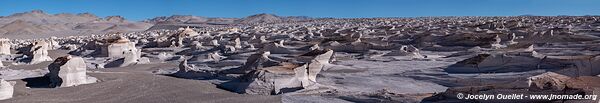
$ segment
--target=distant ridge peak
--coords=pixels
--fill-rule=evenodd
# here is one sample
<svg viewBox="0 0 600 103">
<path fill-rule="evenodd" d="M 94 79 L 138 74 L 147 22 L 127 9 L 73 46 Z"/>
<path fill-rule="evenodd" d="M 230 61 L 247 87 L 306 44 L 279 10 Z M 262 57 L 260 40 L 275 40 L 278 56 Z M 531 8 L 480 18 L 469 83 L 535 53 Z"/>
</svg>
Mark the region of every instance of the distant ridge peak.
<svg viewBox="0 0 600 103">
<path fill-rule="evenodd" d="M 30 11 L 30 13 L 41 14 L 47 14 L 42 10 L 34 10 Z"/>
</svg>

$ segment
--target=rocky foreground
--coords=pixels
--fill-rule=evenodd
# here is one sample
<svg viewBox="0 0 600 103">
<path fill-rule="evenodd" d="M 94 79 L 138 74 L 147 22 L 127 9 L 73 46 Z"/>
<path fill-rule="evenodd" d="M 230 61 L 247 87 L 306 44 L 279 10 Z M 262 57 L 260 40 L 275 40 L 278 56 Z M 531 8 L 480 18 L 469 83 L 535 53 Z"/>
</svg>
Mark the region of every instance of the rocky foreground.
<svg viewBox="0 0 600 103">
<path fill-rule="evenodd" d="M 595 94 L 600 88 L 600 48 L 600 17 L 590 16 L 562 16 L 556 17 L 518 16 L 516 17 L 453 17 L 342 19 L 314 19 L 302 21 L 281 21 L 261 23 L 213 26 L 204 27 L 191 25 L 167 25 L 176 30 L 166 29 L 154 29 L 146 31 L 100 35 L 57 37 L 42 39 L 0 39 L 0 98 L 3 102 L 20 103 L 43 102 L 259 102 L 442 102 L 594 102 L 589 100 L 463 100 L 456 97 L 457 93 L 478 94 L 507 94 L 514 93 L 537 94 Z M 274 19 L 265 17 L 257 21 Z"/>
</svg>

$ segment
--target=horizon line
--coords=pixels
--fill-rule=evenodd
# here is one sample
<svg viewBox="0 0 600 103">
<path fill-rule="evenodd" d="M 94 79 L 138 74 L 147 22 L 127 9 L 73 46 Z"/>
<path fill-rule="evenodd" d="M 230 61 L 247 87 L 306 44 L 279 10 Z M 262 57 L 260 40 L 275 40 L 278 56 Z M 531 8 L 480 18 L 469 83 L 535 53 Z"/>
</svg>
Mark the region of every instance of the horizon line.
<svg viewBox="0 0 600 103">
<path fill-rule="evenodd" d="M 21 13 L 30 13 L 36 11 L 42 11 L 42 13 L 50 15 L 67 14 L 75 14 L 73 15 L 84 14 L 88 13 L 101 18 L 105 18 L 111 16 L 120 16 L 124 18 L 125 20 L 130 20 L 140 22 L 151 19 L 159 17 L 183 16 L 193 16 L 211 18 L 223 18 L 242 19 L 251 16 L 255 15 L 266 14 L 273 15 L 279 17 L 307 17 L 315 19 L 332 19 L 330 18 L 337 19 L 357 19 L 378 18 L 425 18 L 446 17 L 511 17 L 532 16 L 550 17 L 554 16 L 558 17 L 563 16 L 600 16 L 600 14 L 596 14 L 574 15 L 539 15 L 533 14 L 511 15 L 442 15 L 420 16 L 384 16 L 362 17 L 339 17 L 321 16 L 317 16 L 295 15 L 279 15 L 275 13 L 257 13 L 245 16 L 239 17 L 221 17 L 207 16 L 188 14 L 180 14 L 162 15 L 158 16 L 148 17 L 138 20 L 133 19 L 129 19 L 125 16 L 119 15 L 114 15 L 100 16 L 94 13 L 90 12 L 83 12 L 75 13 L 69 12 L 53 13 L 49 13 L 43 10 L 37 9 L 32 9 L 34 10 L 30 10 L 21 12 L 15 12 L 9 15 L 0 15 L 0 17 L 6 17 Z"/>
</svg>

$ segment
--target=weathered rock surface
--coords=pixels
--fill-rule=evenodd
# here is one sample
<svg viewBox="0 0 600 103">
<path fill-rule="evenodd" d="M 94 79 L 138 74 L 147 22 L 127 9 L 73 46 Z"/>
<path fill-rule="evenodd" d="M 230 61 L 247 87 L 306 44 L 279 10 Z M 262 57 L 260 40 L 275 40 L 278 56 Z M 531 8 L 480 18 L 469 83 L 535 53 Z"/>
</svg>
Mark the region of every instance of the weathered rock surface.
<svg viewBox="0 0 600 103">
<path fill-rule="evenodd" d="M 10 50 L 11 52 L 11 42 L 10 44 L 9 39 L 1 38 L 0 39 L 0 55 L 9 55 L 11 54 Z"/>
<path fill-rule="evenodd" d="M 28 59 L 30 64 L 34 64 L 46 61 L 52 61 L 52 58 L 48 56 L 48 52 L 49 46 L 47 42 L 43 41 L 36 41 L 30 46 L 30 50 L 28 54 L 29 57 L 32 57 Z"/>
<path fill-rule="evenodd" d="M 80 57 L 65 56 L 63 57 L 57 58 L 53 63 L 48 66 L 49 71 L 51 71 L 46 75 L 49 77 L 50 81 L 51 82 L 50 87 L 67 87 L 80 85 L 85 84 L 94 83 L 96 82 L 96 78 L 87 76 L 86 73 L 86 65 L 84 60 Z"/>
<path fill-rule="evenodd" d="M 3 79 L 0 79 L 0 100 L 3 100 L 12 98 L 14 93 L 14 87 L 15 83 L 12 83 L 7 81 Z"/>
</svg>

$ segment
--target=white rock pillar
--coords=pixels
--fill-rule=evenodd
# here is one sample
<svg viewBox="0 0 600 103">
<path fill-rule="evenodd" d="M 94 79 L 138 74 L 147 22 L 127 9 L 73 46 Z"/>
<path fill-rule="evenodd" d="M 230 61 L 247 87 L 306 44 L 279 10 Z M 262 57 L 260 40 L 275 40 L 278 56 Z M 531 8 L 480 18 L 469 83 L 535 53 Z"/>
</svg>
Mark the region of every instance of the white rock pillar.
<svg viewBox="0 0 600 103">
<path fill-rule="evenodd" d="M 3 100 L 8 99 L 13 97 L 14 89 L 14 84 L 4 80 L 5 79 L 0 79 L 0 100 Z"/>
</svg>

